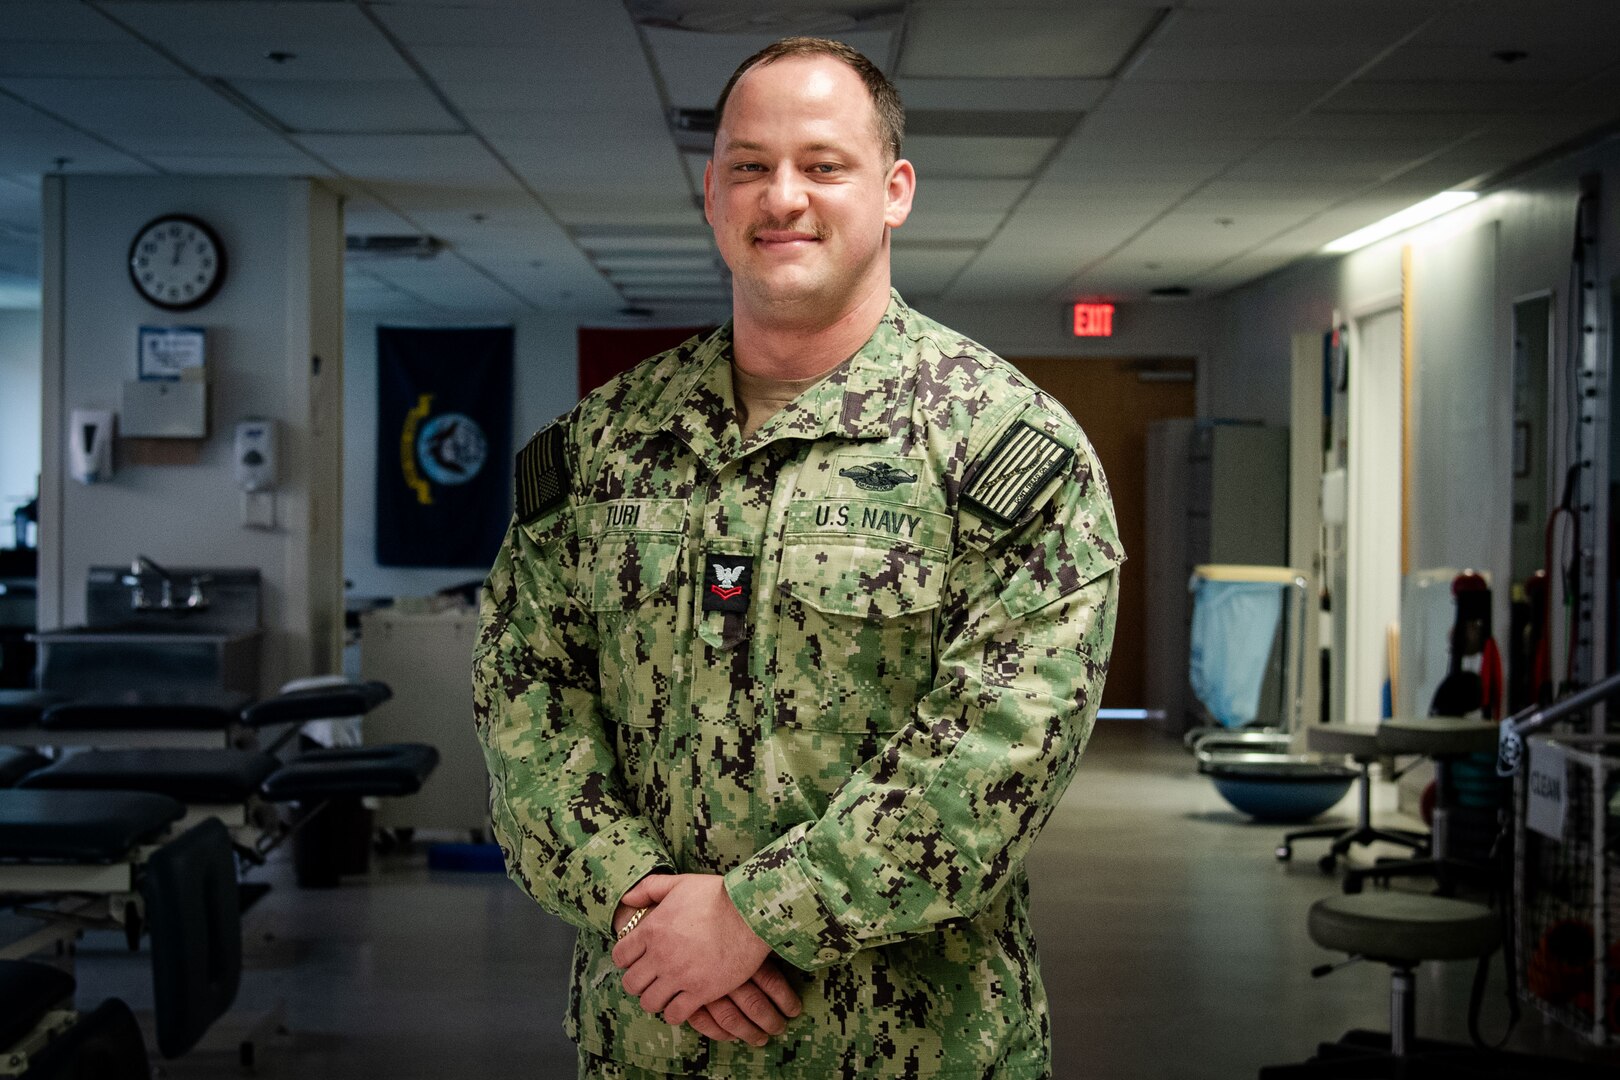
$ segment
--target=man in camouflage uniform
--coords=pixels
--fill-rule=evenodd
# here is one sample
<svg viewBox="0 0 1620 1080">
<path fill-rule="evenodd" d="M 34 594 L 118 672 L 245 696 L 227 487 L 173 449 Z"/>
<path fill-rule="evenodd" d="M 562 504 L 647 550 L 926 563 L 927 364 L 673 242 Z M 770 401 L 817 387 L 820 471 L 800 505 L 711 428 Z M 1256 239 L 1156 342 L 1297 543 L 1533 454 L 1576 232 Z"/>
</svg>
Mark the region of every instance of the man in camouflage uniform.
<svg viewBox="0 0 1620 1080">
<path fill-rule="evenodd" d="M 1031 938 L 1024 857 L 1068 784 L 1092 725 L 1111 648 L 1120 550 L 1104 476 L 1083 434 L 1063 409 L 989 351 L 911 310 L 889 286 L 889 233 L 907 218 L 916 179 L 899 152 L 901 113 L 891 85 L 860 55 L 833 43 L 791 38 L 746 61 L 721 98 L 714 158 L 705 176 L 705 210 L 734 279 L 734 320 L 618 377 L 536 436 L 519 456 L 516 518 L 487 583 L 475 669 L 478 726 L 492 780 L 491 815 L 512 877 L 547 909 L 579 928 L 566 1032 L 581 1045 L 581 1076 L 894 1077 L 1018 1080 L 1050 1075 L 1050 1023 Z"/>
</svg>

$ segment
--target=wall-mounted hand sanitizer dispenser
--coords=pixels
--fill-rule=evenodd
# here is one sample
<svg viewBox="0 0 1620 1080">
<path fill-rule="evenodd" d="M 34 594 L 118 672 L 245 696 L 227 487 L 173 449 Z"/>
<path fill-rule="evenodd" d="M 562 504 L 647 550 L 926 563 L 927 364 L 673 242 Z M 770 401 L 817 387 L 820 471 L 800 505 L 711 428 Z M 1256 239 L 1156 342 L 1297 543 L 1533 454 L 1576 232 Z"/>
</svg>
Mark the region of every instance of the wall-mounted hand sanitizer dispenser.
<svg viewBox="0 0 1620 1080">
<path fill-rule="evenodd" d="M 235 472 L 238 485 L 245 492 L 267 491 L 275 486 L 278 454 L 276 421 L 267 419 L 251 419 L 238 422 L 235 431 Z"/>
<path fill-rule="evenodd" d="M 112 453 L 114 414 L 111 410 L 72 409 L 69 416 L 68 435 L 68 464 L 70 475 L 81 483 L 90 484 L 106 481 L 112 477 L 113 465 Z"/>
</svg>

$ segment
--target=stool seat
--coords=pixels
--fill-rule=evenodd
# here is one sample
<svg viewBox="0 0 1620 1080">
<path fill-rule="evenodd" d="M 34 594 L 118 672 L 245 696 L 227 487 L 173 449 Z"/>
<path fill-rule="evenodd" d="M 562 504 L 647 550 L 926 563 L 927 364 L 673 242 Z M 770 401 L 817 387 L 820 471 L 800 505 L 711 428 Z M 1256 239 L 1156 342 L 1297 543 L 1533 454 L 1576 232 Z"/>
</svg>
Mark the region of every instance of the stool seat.
<svg viewBox="0 0 1620 1080">
<path fill-rule="evenodd" d="M 1326 948 L 1407 967 L 1426 960 L 1472 959 L 1491 952 L 1500 942 L 1500 913 L 1482 905 L 1449 898 L 1392 891 L 1330 896 L 1311 905 L 1307 927 L 1312 940 Z"/>
<path fill-rule="evenodd" d="M 1306 737 L 1308 748 L 1315 753 L 1345 755 L 1360 761 L 1372 761 L 1383 755 L 1379 745 L 1378 728 L 1374 726 L 1335 724 L 1319 724 L 1307 728 Z"/>
<path fill-rule="evenodd" d="M 1496 753 L 1499 734 L 1498 725 L 1487 721 L 1445 717 L 1388 719 L 1378 726 L 1378 747 L 1383 754 L 1416 754 L 1428 756 L 1459 756 L 1480 753 Z"/>
</svg>

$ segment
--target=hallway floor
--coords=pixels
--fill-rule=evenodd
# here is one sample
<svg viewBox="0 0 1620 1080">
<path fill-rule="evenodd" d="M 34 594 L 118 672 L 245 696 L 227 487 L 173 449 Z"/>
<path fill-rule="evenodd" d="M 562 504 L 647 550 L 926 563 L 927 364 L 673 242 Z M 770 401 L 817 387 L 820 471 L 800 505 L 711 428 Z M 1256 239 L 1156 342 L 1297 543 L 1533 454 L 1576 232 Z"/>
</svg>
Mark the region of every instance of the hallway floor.
<svg viewBox="0 0 1620 1080">
<path fill-rule="evenodd" d="M 1254 1076 L 1260 1065 L 1305 1059 L 1317 1043 L 1355 1027 L 1387 1029 L 1388 969 L 1376 963 L 1357 964 L 1319 980 L 1310 968 L 1339 958 L 1312 945 L 1305 930 L 1308 905 L 1338 887 L 1315 866 L 1321 842 L 1302 844 L 1292 865 L 1277 864 L 1272 853 L 1282 828 L 1252 824 L 1225 805 L 1180 747 L 1140 722 L 1101 723 L 1075 781 L 1030 859 L 1042 964 L 1053 1013 L 1058 1080 L 1221 1080 Z M 162 1066 L 172 1078 L 235 1076 L 237 1033 L 280 1002 L 288 1033 L 259 1042 L 259 1076 L 281 1078 L 572 1078 L 576 1056 L 559 1029 L 573 930 L 545 915 L 500 874 L 429 872 L 418 854 L 375 859 L 369 880 L 326 891 L 298 891 L 284 860 L 267 869 L 275 890 L 245 916 L 246 965 L 238 1006 L 190 1056 Z M 147 957 L 122 951 L 121 938 L 97 933 L 82 943 L 78 968 L 81 1004 L 114 994 L 150 1008 Z M 1472 962 L 1420 968 L 1418 1032 L 1464 1042 Z M 1594 1058 L 1593 1051 L 1527 1013 L 1513 1039 L 1517 1048 Z M 1492 966 L 1483 1027 L 1490 1038 L 1503 1031 L 1507 1013 L 1500 960 Z M 1326 820 L 1354 816 L 1349 797 Z"/>
</svg>

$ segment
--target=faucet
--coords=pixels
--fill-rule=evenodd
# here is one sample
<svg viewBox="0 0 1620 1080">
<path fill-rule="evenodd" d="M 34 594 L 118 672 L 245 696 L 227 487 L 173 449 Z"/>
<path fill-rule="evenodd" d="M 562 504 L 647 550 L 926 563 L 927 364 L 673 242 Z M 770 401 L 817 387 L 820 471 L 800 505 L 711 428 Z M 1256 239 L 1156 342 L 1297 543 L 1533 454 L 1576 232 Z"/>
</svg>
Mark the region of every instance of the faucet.
<svg viewBox="0 0 1620 1080">
<path fill-rule="evenodd" d="M 178 606 L 188 610 L 204 610 L 210 605 L 202 586 L 211 581 L 213 576 L 205 574 L 189 578 L 189 590 L 186 598 L 177 605 L 175 594 L 176 577 L 145 555 L 139 553 L 131 562 L 129 575 L 124 578 L 124 584 L 131 586 L 131 609 L 137 611 L 151 611 L 154 606 L 165 611 L 173 610 Z M 146 577 L 149 573 L 158 577 L 160 582 L 159 602 L 155 606 L 147 598 L 145 588 Z"/>
</svg>

